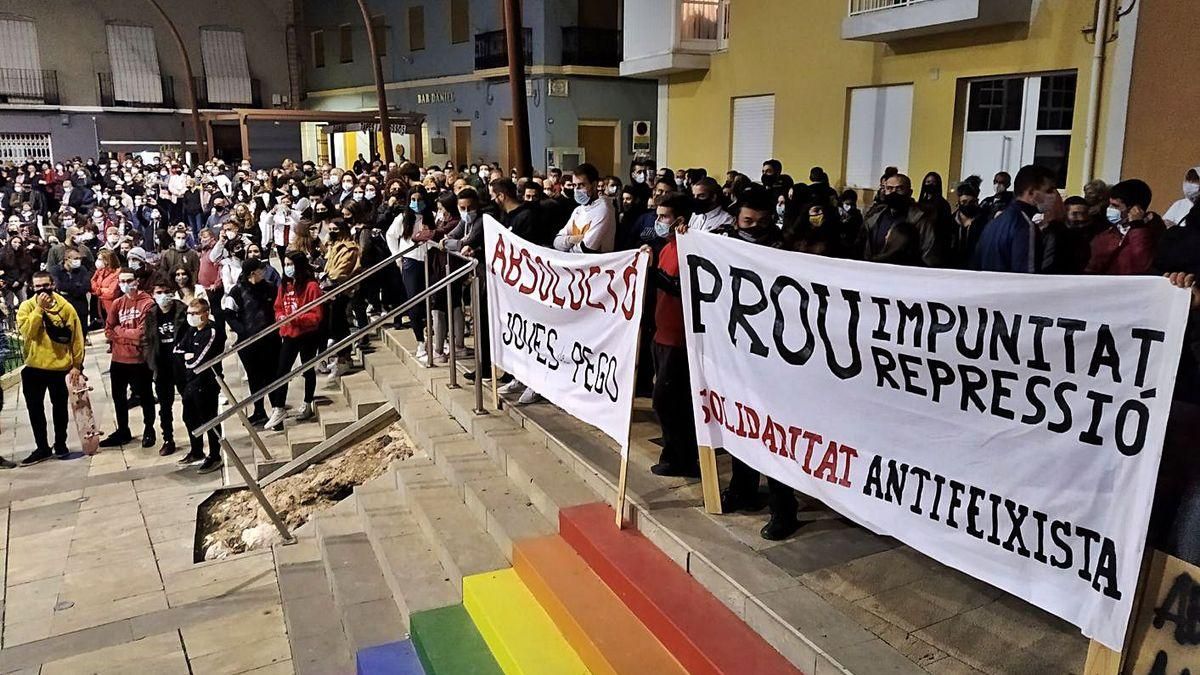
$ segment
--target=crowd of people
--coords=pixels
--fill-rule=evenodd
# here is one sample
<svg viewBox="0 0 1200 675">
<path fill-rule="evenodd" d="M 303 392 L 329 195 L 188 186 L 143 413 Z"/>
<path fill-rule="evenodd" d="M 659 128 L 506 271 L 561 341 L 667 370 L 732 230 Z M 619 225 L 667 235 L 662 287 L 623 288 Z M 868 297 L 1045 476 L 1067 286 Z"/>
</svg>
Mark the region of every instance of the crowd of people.
<svg viewBox="0 0 1200 675">
<path fill-rule="evenodd" d="M 103 330 L 111 353 L 110 382 L 117 427 L 100 444 L 115 448 L 134 441 L 129 410 L 141 407 L 143 449 L 160 443 L 160 455 L 175 453 L 172 404 L 178 394 L 188 430 L 217 415 L 221 395 L 214 370 L 196 371 L 195 366 L 287 316 L 293 320 L 238 353 L 250 390 L 258 391 L 379 315 L 398 306 L 470 258 L 483 259 L 483 214 L 489 214 L 531 243 L 584 254 L 639 249 L 654 255 L 637 383 L 639 395 L 650 396 L 662 427 L 663 447 L 654 474 L 691 477 L 700 475 L 683 324 L 676 235 L 691 230 L 802 253 L 899 265 L 1038 274 L 1170 275 L 1175 284 L 1192 288 L 1200 259 L 1200 173 L 1186 171 L 1181 198 L 1159 216 L 1149 186 L 1135 178 L 1111 186 L 1094 180 L 1077 196 L 1062 199 L 1055 173 L 1035 165 L 993 176 L 990 190 L 974 175 L 947 191 L 938 173 L 925 174 L 918 187 L 896 168 L 885 169 L 874 191 L 838 191 L 820 166 L 809 170 L 807 183 L 791 178 L 778 160 L 767 160 L 757 178 L 731 171 L 718 179 L 702 169 L 671 170 L 639 158 L 624 177 L 602 175 L 590 164 L 522 177 L 485 162 L 459 167 L 358 160 L 352 170 L 288 160 L 270 169 L 213 159 L 194 167 L 173 159 L 150 162 L 129 156 L 0 168 L 0 207 L 8 227 L 0 232 L 0 291 L 26 347 L 22 383 L 36 447 L 22 465 L 67 455 L 66 373 L 82 367 L 89 334 Z M 419 358 L 445 364 L 450 350 L 465 358 L 467 292 L 460 284 L 434 298 L 432 327 L 421 305 L 394 320 L 415 332 Z M 766 539 L 786 538 L 799 526 L 792 488 L 768 479 L 770 519 L 761 532 Z M 721 497 L 725 512 L 760 509 L 759 474 L 735 459 L 733 477 Z M 1200 403 L 1199 341 L 1191 331 L 1178 382 L 1177 399 Z M 265 429 L 280 430 L 289 414 L 286 385 L 256 404 L 249 420 Z M 221 467 L 219 439 L 215 430 L 205 439 L 192 437 L 182 463 L 209 472 Z M 489 372 L 486 292 L 470 308 L 482 372 Z M 329 302 L 295 312 L 394 254 L 402 258 Z M 304 372 L 303 403 L 293 414 L 299 424 L 313 419 L 317 371 Z M 524 405 L 539 400 L 534 389 L 505 375 L 500 392 Z M 349 347 L 315 369 L 335 379 L 347 372 Z M 50 442 L 43 408 L 47 392 L 52 402 L 54 440 Z"/>
</svg>

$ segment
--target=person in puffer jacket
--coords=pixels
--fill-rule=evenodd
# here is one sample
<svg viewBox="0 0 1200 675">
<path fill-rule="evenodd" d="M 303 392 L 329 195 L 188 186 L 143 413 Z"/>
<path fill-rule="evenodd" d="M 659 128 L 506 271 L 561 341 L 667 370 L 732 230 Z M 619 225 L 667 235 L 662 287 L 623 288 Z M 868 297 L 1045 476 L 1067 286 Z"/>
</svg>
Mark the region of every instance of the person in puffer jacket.
<svg viewBox="0 0 1200 675">
<path fill-rule="evenodd" d="M 276 287 L 266 280 L 265 272 L 268 266 L 259 259 L 248 259 L 241 263 L 240 277 L 225 299 L 227 306 L 225 317 L 228 324 L 240 340 L 247 339 L 273 324 L 275 320 L 274 304 L 277 296 Z M 278 335 L 272 332 L 240 351 L 239 356 L 246 373 L 248 385 L 252 393 L 257 393 L 276 377 L 276 370 L 281 341 Z M 254 404 L 254 412 L 249 418 L 252 424 L 263 424 L 268 420 L 264 401 L 260 400 Z"/>
<path fill-rule="evenodd" d="M 299 356 L 302 363 L 310 360 L 320 352 L 324 341 L 321 331 L 323 319 L 323 306 L 316 306 L 305 311 L 280 329 L 281 342 L 276 378 L 290 372 Z M 283 266 L 283 278 L 274 305 L 276 321 L 295 314 L 298 309 L 320 297 L 322 293 L 305 253 L 298 251 L 288 251 L 284 257 Z M 270 430 L 281 431 L 286 414 L 285 405 L 289 386 L 285 385 L 268 395 L 273 409 L 265 427 Z M 315 396 L 316 372 L 312 369 L 304 371 L 304 404 L 297 418 L 301 422 L 313 419 L 315 415 L 313 400 Z"/>
</svg>

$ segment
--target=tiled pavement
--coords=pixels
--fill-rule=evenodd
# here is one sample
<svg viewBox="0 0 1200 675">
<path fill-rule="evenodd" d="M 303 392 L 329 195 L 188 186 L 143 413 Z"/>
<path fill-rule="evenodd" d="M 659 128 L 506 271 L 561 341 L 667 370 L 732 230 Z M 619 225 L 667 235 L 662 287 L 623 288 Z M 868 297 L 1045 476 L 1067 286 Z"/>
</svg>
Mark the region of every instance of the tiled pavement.
<svg viewBox="0 0 1200 675">
<path fill-rule="evenodd" d="M 268 550 L 227 561 L 192 565 L 196 505 L 220 485 L 221 472 L 202 476 L 174 464 L 180 455 L 159 458 L 157 448 L 143 449 L 136 442 L 120 450 L 107 450 L 89 458 L 76 452 L 68 459 L 0 472 L 0 576 L 3 580 L 3 618 L 0 639 L 0 673 L 205 673 L 252 673 L 259 675 L 293 672 L 272 552 Z M 25 409 L 18 387 L 5 392 L 6 406 L 0 413 L 0 454 L 17 462 L 33 449 Z M 113 429 L 103 338 L 94 335 L 85 368 L 95 389 L 92 395 L 99 426 L 106 433 Z M 176 440 L 187 440 L 176 403 Z M 134 432 L 141 430 L 140 410 L 132 413 Z M 72 429 L 72 449 L 79 448 Z"/>
</svg>

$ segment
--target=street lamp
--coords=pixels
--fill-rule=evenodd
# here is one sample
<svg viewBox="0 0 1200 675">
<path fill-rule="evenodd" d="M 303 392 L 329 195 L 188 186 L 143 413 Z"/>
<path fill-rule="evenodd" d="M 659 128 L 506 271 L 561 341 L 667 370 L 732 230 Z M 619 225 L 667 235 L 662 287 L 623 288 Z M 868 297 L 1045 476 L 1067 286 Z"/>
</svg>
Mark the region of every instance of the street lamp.
<svg viewBox="0 0 1200 675">
<path fill-rule="evenodd" d="M 202 161 L 206 158 L 207 150 L 204 140 L 204 135 L 202 131 L 192 68 L 185 44 L 177 28 L 157 0 L 147 0 L 157 11 L 170 30 L 175 40 L 183 62 L 186 75 L 187 89 L 191 111 L 191 116 L 194 130 L 198 161 Z"/>
</svg>

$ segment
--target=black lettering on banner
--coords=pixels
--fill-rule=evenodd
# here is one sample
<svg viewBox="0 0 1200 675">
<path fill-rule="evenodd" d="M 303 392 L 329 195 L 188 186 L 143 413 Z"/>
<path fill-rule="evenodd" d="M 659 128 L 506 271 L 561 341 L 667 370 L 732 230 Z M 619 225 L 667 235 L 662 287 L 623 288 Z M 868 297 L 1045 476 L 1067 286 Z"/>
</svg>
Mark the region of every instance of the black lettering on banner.
<svg viewBox="0 0 1200 675">
<path fill-rule="evenodd" d="M 1160 630 L 1168 623 L 1174 624 L 1173 636 L 1178 645 L 1189 646 L 1200 645 L 1200 585 L 1197 585 L 1187 572 L 1177 575 L 1161 605 L 1154 609 L 1152 623 L 1153 627 Z"/>
<path fill-rule="evenodd" d="M 810 297 L 806 289 L 793 279 L 781 275 L 773 284 L 770 293 L 770 298 L 775 314 L 773 329 L 773 338 L 776 349 L 780 356 L 791 365 L 804 366 L 812 356 L 815 345 L 815 338 L 809 323 L 808 312 Z M 795 351 L 784 344 L 784 335 L 786 327 L 785 317 L 791 313 L 785 312 L 780 302 L 781 294 L 788 288 L 794 289 L 799 296 L 799 304 L 797 311 L 805 336 L 804 345 Z"/>
<path fill-rule="evenodd" d="M 575 368 L 572 380 L 575 384 L 583 386 L 586 391 L 606 396 L 610 401 L 616 403 L 619 397 L 618 370 L 617 359 L 604 352 L 596 352 L 591 348 L 576 341 L 572 348 L 572 358 Z M 582 380 L 580 376 L 582 367 Z"/>
<path fill-rule="evenodd" d="M 856 291 L 842 288 L 841 295 L 848 305 L 850 314 L 846 333 L 850 340 L 851 363 L 845 366 L 838 363 L 826 324 L 828 311 L 829 288 L 823 284 L 813 283 L 813 289 L 819 298 L 817 320 L 819 334 L 824 348 L 828 367 L 833 374 L 844 380 L 857 376 L 862 370 L 861 356 L 859 351 L 858 334 L 860 293 Z"/>
<path fill-rule="evenodd" d="M 1079 438 L 1080 441 L 1092 445 L 1103 445 L 1104 439 L 1097 433 L 1103 417 L 1104 406 L 1113 401 L 1113 397 L 1109 395 L 1093 391 L 1086 392 L 1086 397 L 1093 402 L 1091 418 L 1090 424 L 1086 430 L 1080 433 Z"/>
<path fill-rule="evenodd" d="M 701 303 L 714 303 L 722 292 L 723 281 L 715 264 L 697 255 L 687 255 L 687 262 L 689 269 L 692 327 L 692 333 L 701 334 L 705 333 L 706 329 L 701 317 Z M 712 287 L 706 291 L 700 289 L 700 276 L 698 272 L 702 269 L 712 281 Z"/>
<path fill-rule="evenodd" d="M 905 346 L 906 328 L 911 322 L 911 338 L 913 347 L 921 348 L 922 334 L 924 330 L 924 307 L 919 303 L 908 304 L 901 300 L 897 300 L 896 304 L 899 315 L 899 324 L 897 330 L 897 345 Z"/>
<path fill-rule="evenodd" d="M 945 386 L 953 384 L 956 381 L 954 369 L 947 363 L 936 359 L 929 359 L 928 364 L 932 389 L 931 400 L 937 404 L 941 401 L 941 391 Z"/>
<path fill-rule="evenodd" d="M 731 344 L 737 346 L 737 329 L 739 325 L 750 341 L 750 353 L 760 357 L 768 357 L 769 350 L 746 317 L 759 314 L 769 306 L 760 274 L 751 270 L 735 267 L 730 268 L 732 302 L 728 324 L 728 331 Z M 742 301 L 742 287 L 744 281 L 748 281 L 757 291 L 758 299 L 749 305 Z"/>
<path fill-rule="evenodd" d="M 1033 369 L 1047 372 L 1051 371 L 1051 365 L 1045 358 L 1043 341 L 1045 329 L 1054 325 L 1053 319 L 1041 316 L 1033 315 L 1028 317 L 1028 322 L 1034 325 L 1034 333 L 1033 340 L 1034 356 L 1026 362 L 1027 367 Z"/>
<path fill-rule="evenodd" d="M 1086 330 L 1087 326 L 1087 322 L 1082 320 L 1066 318 L 1059 318 L 1056 325 L 1064 331 L 1063 340 L 1066 369 L 1068 373 L 1074 374 L 1076 370 L 1075 347 L 1074 336 L 1076 332 L 1080 332 Z"/>
<path fill-rule="evenodd" d="M 1088 374 L 1091 377 L 1096 377 L 1101 367 L 1107 367 L 1110 371 L 1110 375 L 1114 384 L 1122 381 L 1120 371 L 1120 355 L 1110 328 L 1107 324 L 1102 324 L 1097 333 L 1097 342 L 1091 358 Z"/>
<path fill-rule="evenodd" d="M 985 345 L 985 337 L 989 314 L 985 308 L 978 308 L 979 320 L 976 325 L 974 345 L 968 345 L 966 339 L 970 328 L 970 324 L 967 313 L 967 307 L 959 306 L 958 311 L 960 321 L 956 339 L 956 345 L 959 352 L 968 359 L 977 359 L 982 356 Z"/>
<path fill-rule="evenodd" d="M 1134 339 L 1139 341 L 1139 353 L 1135 379 L 1135 386 L 1140 387 L 1144 386 L 1150 353 L 1153 343 L 1161 343 L 1165 341 L 1165 332 L 1141 328 L 1135 328 L 1131 330 L 1131 335 Z"/>
<path fill-rule="evenodd" d="M 952 309 L 943 303 L 932 301 L 928 303 L 930 323 L 928 337 L 928 349 L 930 353 L 936 353 L 936 346 L 938 335 L 949 333 L 955 328 L 955 315 Z"/>
<path fill-rule="evenodd" d="M 872 358 L 875 366 L 876 376 L 876 387 L 883 388 L 885 380 L 894 389 L 899 390 L 900 386 L 891 373 L 896 370 L 897 364 L 894 356 L 886 350 L 877 345 L 872 345 L 871 350 Z"/>
<path fill-rule="evenodd" d="M 1004 314 L 997 310 L 994 314 L 993 330 L 991 336 L 989 356 L 992 361 L 999 361 L 999 347 L 1003 347 L 1013 365 L 1020 365 L 1020 359 L 1018 351 L 1018 343 L 1022 318 L 1021 314 L 1014 314 L 1011 326 L 1005 321 Z"/>
<path fill-rule="evenodd" d="M 886 342 L 891 341 L 892 337 L 890 333 L 887 332 L 886 327 L 888 315 L 887 307 L 891 304 L 891 300 L 887 298 L 876 297 L 872 296 L 871 301 L 877 306 L 878 314 L 878 323 L 872 334 L 873 339 Z"/>
<path fill-rule="evenodd" d="M 1145 443 L 1150 417 L 1150 412 L 1148 406 L 1140 400 L 1127 400 L 1120 407 L 1116 421 L 1115 438 L 1119 452 L 1126 456 L 1132 457 L 1140 453 Z M 1127 441 L 1125 431 L 1131 416 L 1133 417 L 1134 437 L 1131 441 Z"/>
<path fill-rule="evenodd" d="M 1033 412 L 1022 415 L 1021 422 L 1028 425 L 1035 425 L 1039 424 L 1046 418 L 1047 412 L 1046 406 L 1036 392 L 1037 386 L 1049 387 L 1050 383 L 1050 379 L 1044 376 L 1039 375 L 1030 377 L 1026 384 L 1026 399 L 1034 408 Z"/>
</svg>

